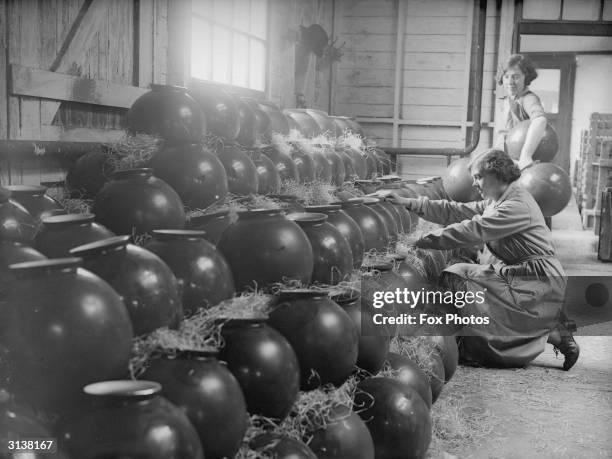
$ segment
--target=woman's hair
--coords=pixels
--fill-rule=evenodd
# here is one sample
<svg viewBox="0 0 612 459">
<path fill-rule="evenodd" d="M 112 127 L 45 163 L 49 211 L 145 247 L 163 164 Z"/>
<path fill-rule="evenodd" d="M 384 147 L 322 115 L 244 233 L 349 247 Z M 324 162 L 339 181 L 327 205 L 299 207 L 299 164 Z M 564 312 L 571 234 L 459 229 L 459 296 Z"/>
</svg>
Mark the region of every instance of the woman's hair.
<svg viewBox="0 0 612 459">
<path fill-rule="evenodd" d="M 510 67 L 518 67 L 522 71 L 525 76 L 525 86 L 528 86 L 538 75 L 535 67 L 533 63 L 526 57 L 520 54 L 514 54 L 509 57 L 505 63 L 499 70 L 497 76 L 497 81 L 499 86 L 503 85 L 503 77 Z"/>
<path fill-rule="evenodd" d="M 471 160 L 469 164 L 469 170 L 477 170 L 481 175 L 492 174 L 500 180 L 506 183 L 510 183 L 516 181 L 521 175 L 520 171 L 508 154 L 503 151 L 495 149 L 489 149 Z"/>
</svg>

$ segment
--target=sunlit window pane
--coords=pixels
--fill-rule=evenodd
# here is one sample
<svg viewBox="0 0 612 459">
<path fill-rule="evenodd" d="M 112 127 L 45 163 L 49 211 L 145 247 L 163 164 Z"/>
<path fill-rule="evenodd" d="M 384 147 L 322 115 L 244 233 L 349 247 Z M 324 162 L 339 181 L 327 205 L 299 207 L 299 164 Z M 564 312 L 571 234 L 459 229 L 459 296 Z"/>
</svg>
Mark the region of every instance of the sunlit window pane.
<svg viewBox="0 0 612 459">
<path fill-rule="evenodd" d="M 266 38 L 267 22 L 267 0 L 252 0 L 251 12 L 250 16 L 251 22 L 251 33 L 256 36 L 264 39 Z"/>
<path fill-rule="evenodd" d="M 203 79 L 211 79 L 211 43 L 210 26 L 204 21 L 194 18 L 192 21 L 192 33 L 191 56 L 191 72 L 193 77 Z"/>
<path fill-rule="evenodd" d="M 228 25 L 232 24 L 232 0 L 214 0 L 213 9 L 213 18 L 217 21 L 224 24 Z"/>
<path fill-rule="evenodd" d="M 247 37 L 239 34 L 235 34 L 234 37 L 233 70 L 232 83 L 237 86 L 244 87 L 249 87 L 249 41 Z"/>
<path fill-rule="evenodd" d="M 524 0 L 523 5 L 523 19 L 533 19 L 552 20 L 559 19 L 561 14 L 561 0 Z"/>
<path fill-rule="evenodd" d="M 250 29 L 250 0 L 234 0 L 234 12 L 233 16 L 234 22 L 234 27 L 239 30 L 244 32 L 249 33 Z"/>
<path fill-rule="evenodd" d="M 263 91 L 265 90 L 265 49 L 264 44 L 258 41 L 251 39 L 250 52 L 250 87 L 253 89 Z"/>
<path fill-rule="evenodd" d="M 267 16 L 268 0 L 192 0 L 191 74 L 194 78 L 261 91 L 265 91 L 267 66 L 266 44 L 267 32 Z"/>
<path fill-rule="evenodd" d="M 215 26 L 213 29 L 213 46 L 212 50 L 213 54 L 213 80 L 220 83 L 231 84 L 231 76 L 230 72 L 231 66 L 231 34 L 229 30 L 221 27 Z"/>
</svg>

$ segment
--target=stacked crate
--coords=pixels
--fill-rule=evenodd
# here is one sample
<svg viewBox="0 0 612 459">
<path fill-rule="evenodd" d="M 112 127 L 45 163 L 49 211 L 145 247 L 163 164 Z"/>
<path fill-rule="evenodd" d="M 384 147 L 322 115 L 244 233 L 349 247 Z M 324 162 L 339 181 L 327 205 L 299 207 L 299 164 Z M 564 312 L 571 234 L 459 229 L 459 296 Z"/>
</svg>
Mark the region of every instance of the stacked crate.
<svg viewBox="0 0 612 459">
<path fill-rule="evenodd" d="M 581 139 L 581 156 L 577 176 L 577 194 L 582 215 L 583 227 L 588 228 L 593 228 L 597 235 L 599 231 L 599 222 L 601 211 L 601 193 L 605 189 L 608 178 L 612 176 L 612 114 L 593 113 L 590 118 L 589 129 L 582 132 Z"/>
</svg>

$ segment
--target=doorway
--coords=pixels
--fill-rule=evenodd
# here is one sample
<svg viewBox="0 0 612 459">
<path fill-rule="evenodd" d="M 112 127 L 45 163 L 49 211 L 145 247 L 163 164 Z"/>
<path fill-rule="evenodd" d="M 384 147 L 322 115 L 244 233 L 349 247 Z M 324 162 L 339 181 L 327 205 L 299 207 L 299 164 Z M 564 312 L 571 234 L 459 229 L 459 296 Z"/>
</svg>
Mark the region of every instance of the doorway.
<svg viewBox="0 0 612 459">
<path fill-rule="evenodd" d="M 522 53 L 530 58 L 537 68 L 538 76 L 530 85 L 530 89 L 540 97 L 549 122 L 557 132 L 559 139 L 559 150 L 552 162 L 560 166 L 570 175 L 570 160 L 572 121 L 576 59 L 574 53 Z"/>
</svg>

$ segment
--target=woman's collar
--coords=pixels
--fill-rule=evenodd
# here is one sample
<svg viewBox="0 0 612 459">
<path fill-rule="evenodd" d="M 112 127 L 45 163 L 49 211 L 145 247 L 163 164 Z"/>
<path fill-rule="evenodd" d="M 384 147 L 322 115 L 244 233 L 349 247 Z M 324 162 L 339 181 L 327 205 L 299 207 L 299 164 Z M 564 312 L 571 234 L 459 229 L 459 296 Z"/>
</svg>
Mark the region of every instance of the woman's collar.
<svg viewBox="0 0 612 459">
<path fill-rule="evenodd" d="M 528 86 L 525 86 L 525 88 L 513 98 L 510 99 L 514 100 L 518 100 L 521 97 L 528 93 L 530 90 Z"/>
<path fill-rule="evenodd" d="M 495 202 L 495 206 L 499 205 L 506 200 L 511 193 L 515 190 L 518 185 L 519 184 L 516 181 L 509 183 L 508 186 L 504 192 Z"/>
</svg>

